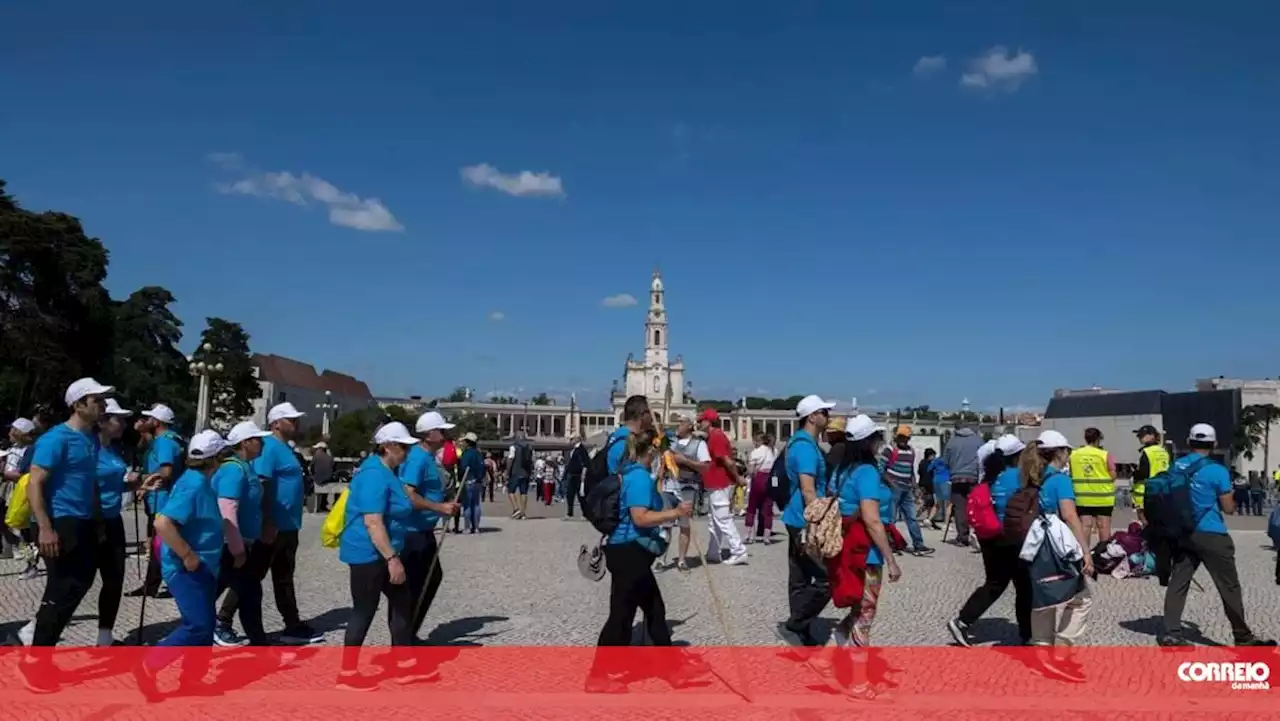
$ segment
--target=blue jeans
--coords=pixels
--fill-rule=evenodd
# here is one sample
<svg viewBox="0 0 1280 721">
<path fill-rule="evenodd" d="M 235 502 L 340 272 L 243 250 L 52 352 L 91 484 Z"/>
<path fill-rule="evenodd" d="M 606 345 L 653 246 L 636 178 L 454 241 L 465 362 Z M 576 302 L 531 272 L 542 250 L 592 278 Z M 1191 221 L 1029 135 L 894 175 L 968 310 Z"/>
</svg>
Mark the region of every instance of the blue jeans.
<svg viewBox="0 0 1280 721">
<path fill-rule="evenodd" d="M 156 644 L 158 648 L 148 654 L 145 663 L 151 669 L 163 668 L 181 656 L 184 660 L 182 676 L 204 677 L 201 667 L 207 672 L 215 628 L 218 582 L 208 567 L 203 564 L 193 572 L 182 571 L 164 580 L 178 608 L 180 615 L 179 626 Z M 210 653 L 190 653 L 181 649 L 189 647 L 200 647 L 208 649 Z"/>
<path fill-rule="evenodd" d="M 893 517 L 896 523 L 897 517 L 899 513 L 905 516 L 908 531 L 913 547 L 919 548 L 924 545 L 922 534 L 916 518 L 917 513 L 914 495 L 914 489 L 893 485 L 892 503 L 894 511 Z"/>
<path fill-rule="evenodd" d="M 482 485 L 478 482 L 469 482 L 464 490 L 462 502 L 465 520 L 468 530 L 478 530 L 480 526 L 482 493 Z"/>
</svg>

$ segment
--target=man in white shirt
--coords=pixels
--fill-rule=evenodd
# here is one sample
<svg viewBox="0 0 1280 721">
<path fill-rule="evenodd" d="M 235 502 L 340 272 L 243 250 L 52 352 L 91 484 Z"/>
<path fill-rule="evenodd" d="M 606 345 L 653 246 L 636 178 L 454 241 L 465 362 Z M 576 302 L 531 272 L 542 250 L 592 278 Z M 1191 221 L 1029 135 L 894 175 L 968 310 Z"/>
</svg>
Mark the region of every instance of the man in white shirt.
<svg viewBox="0 0 1280 721">
<path fill-rule="evenodd" d="M 705 441 L 695 437 L 693 420 L 682 415 L 677 429 L 675 442 L 671 449 L 672 457 L 679 471 L 678 475 L 674 475 L 664 468 L 663 495 L 666 508 L 674 509 L 683 501 L 694 502 L 701 473 L 711 464 L 711 457 Z M 690 544 L 691 534 L 690 517 L 681 517 L 677 523 L 679 529 L 678 554 L 675 565 L 681 572 L 690 570 L 686 561 Z M 658 564 L 665 567 L 668 561 L 665 556 Z"/>
</svg>

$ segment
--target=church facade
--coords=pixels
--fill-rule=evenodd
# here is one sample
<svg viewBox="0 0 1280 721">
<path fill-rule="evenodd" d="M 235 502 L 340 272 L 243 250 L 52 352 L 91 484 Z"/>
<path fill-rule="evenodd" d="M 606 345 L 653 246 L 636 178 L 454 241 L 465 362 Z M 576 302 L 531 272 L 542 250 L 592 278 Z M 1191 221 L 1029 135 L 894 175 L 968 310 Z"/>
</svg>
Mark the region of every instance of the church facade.
<svg viewBox="0 0 1280 721">
<path fill-rule="evenodd" d="M 615 382 L 611 395 L 611 405 L 616 421 L 620 422 L 625 398 L 636 395 L 643 395 L 648 399 L 651 410 L 666 423 L 673 423 L 679 414 L 694 414 L 695 406 L 690 401 L 691 387 L 685 379 L 683 359 L 678 356 L 672 361 L 669 354 L 669 329 L 664 287 L 660 273 L 655 271 L 650 284 L 649 305 L 644 328 L 644 351 L 642 361 L 629 354 L 624 368 L 622 389 Z"/>
</svg>

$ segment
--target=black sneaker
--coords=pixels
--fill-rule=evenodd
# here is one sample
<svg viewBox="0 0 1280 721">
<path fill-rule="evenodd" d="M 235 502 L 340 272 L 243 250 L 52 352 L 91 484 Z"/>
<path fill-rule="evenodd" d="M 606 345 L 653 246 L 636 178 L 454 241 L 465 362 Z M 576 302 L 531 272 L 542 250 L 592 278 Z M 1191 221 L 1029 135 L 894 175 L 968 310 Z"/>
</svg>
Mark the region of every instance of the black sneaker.
<svg viewBox="0 0 1280 721">
<path fill-rule="evenodd" d="M 973 641 L 970 630 L 970 626 L 957 618 L 952 620 L 947 623 L 947 627 L 950 633 L 957 644 L 963 647 L 969 648 L 973 646 Z"/>
<path fill-rule="evenodd" d="M 934 553 L 935 549 L 925 546 L 922 544 L 909 549 L 909 552 L 914 556 L 920 557 L 929 555 Z"/>
<path fill-rule="evenodd" d="M 1245 641 L 1237 641 L 1234 645 L 1237 647 L 1273 647 L 1277 646 L 1277 642 L 1275 640 L 1261 639 L 1255 637 Z"/>
<path fill-rule="evenodd" d="M 285 629 L 281 634 L 280 640 L 284 643 L 294 645 L 307 645 L 320 643 L 324 641 L 324 635 L 316 631 L 304 623 Z"/>
<path fill-rule="evenodd" d="M 237 648 L 249 645 L 249 640 L 238 635 L 231 627 L 218 625 L 215 629 L 214 634 L 214 641 L 216 645 L 222 647 Z"/>
<path fill-rule="evenodd" d="M 1157 644 L 1162 647 L 1192 647 L 1196 645 L 1180 635 L 1172 634 L 1163 634 L 1157 638 Z"/>
</svg>

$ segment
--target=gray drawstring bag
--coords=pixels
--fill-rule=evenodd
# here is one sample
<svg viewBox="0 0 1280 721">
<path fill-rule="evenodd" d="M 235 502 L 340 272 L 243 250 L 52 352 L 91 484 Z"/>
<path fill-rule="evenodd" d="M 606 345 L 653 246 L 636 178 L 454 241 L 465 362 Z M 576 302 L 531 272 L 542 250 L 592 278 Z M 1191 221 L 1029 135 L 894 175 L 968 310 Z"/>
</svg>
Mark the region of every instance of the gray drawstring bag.
<svg viewBox="0 0 1280 721">
<path fill-rule="evenodd" d="M 602 580 L 606 573 L 606 564 L 602 544 L 589 545 L 585 544 L 581 547 L 577 560 L 578 571 L 589 581 L 598 582 Z"/>
</svg>

